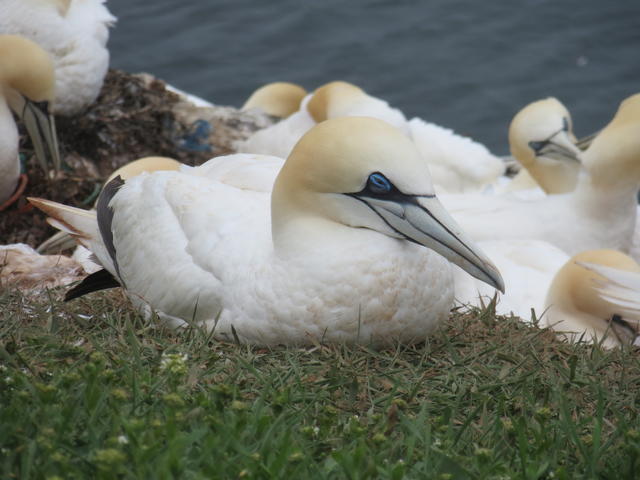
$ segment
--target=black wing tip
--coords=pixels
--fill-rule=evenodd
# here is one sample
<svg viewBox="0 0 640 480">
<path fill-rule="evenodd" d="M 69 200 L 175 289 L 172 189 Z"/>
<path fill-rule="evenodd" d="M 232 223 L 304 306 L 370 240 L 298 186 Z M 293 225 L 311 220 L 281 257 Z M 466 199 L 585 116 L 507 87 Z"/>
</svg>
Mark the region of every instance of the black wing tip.
<svg viewBox="0 0 640 480">
<path fill-rule="evenodd" d="M 78 298 L 92 292 L 107 289 L 120 287 L 120 284 L 111 273 L 104 269 L 98 271 L 91 274 L 86 277 L 77 285 L 66 292 L 64 299 L 65 302 Z"/>
</svg>

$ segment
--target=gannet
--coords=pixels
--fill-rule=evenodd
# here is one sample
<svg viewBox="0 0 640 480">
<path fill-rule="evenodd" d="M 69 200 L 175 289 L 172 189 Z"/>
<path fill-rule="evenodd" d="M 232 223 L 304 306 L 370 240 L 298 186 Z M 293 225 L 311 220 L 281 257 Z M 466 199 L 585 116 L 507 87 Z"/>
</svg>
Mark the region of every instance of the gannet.
<svg viewBox="0 0 640 480">
<path fill-rule="evenodd" d="M 542 324 L 551 327 L 569 340 L 574 342 L 579 340 L 601 342 L 604 347 L 610 348 L 625 344 L 640 346 L 639 332 L 640 316 L 640 265 L 628 256 L 613 250 L 596 250 L 581 253 L 571 258 L 558 272 L 553 280 L 546 299 L 547 311 L 543 318 Z"/>
<path fill-rule="evenodd" d="M 37 43 L 53 57 L 55 68 L 55 100 L 51 107 L 54 113 L 67 115 L 79 112 L 97 99 L 109 64 L 109 53 L 106 47 L 109 33 L 108 29 L 116 20 L 104 6 L 105 0 L 3 0 L 0 4 L 0 33 L 15 34 L 27 37 Z"/>
<path fill-rule="evenodd" d="M 358 342 L 377 345 L 423 340 L 430 330 L 447 316 L 454 296 L 449 260 L 498 289 L 505 290 L 499 273 L 456 225 L 434 195 L 428 168 L 411 140 L 383 121 L 362 117 L 346 117 L 321 122 L 302 137 L 284 164 L 279 158 L 241 155 L 214 158 L 200 167 L 181 167 L 180 172 L 159 172 L 139 175 L 124 183 L 117 179 L 108 184 L 99 199 L 97 214 L 39 199 L 30 200 L 54 219 L 53 223 L 71 232 L 93 252 L 134 301 L 173 324 L 195 323 L 206 326 L 218 338 L 258 344 L 302 344 L 314 341 Z M 253 177 L 246 172 L 257 169 Z M 268 184 L 277 175 L 272 187 Z"/>
<path fill-rule="evenodd" d="M 60 164 L 55 127 L 52 117 L 47 112 L 47 105 L 54 99 L 54 81 L 53 64 L 48 54 L 33 42 L 23 37 L 12 35 L 0 35 L 0 209 L 5 207 L 12 199 L 20 174 L 20 164 L 18 155 L 19 141 L 18 131 L 11 112 L 15 112 L 23 121 L 33 143 L 35 154 L 44 170 L 48 172 L 50 162 L 57 168 Z"/>
<path fill-rule="evenodd" d="M 327 119 L 348 116 L 367 116 L 383 120 L 399 129 L 415 142 L 418 149 L 429 164 L 436 190 L 450 192 L 478 191 L 504 173 L 505 167 L 502 160 L 494 156 L 482 145 L 468 138 L 457 135 L 451 130 L 422 120 L 416 117 L 408 121 L 401 111 L 390 106 L 386 101 L 373 97 L 360 88 L 347 82 L 334 81 L 320 87 L 302 101 L 300 110 L 284 120 L 257 132 L 252 136 L 238 145 L 238 151 L 257 153 L 286 157 L 300 137 L 315 124 Z"/>
<path fill-rule="evenodd" d="M 580 155 L 584 168 L 584 174 L 579 175 L 577 186 L 573 192 L 555 195 L 530 201 L 486 195 L 444 195 L 440 197 L 453 216 L 476 241 L 519 238 L 545 241 L 559 248 L 570 256 L 585 250 L 610 248 L 629 253 L 633 239 L 637 210 L 636 194 L 640 185 L 640 137 L 637 133 L 640 126 L 640 93 L 623 101 L 611 122 L 596 136 L 588 149 Z"/>
<path fill-rule="evenodd" d="M 275 82 L 264 85 L 253 92 L 244 104 L 241 110 L 245 111 L 251 109 L 257 108 L 269 115 L 280 118 L 285 118 L 299 110 L 301 101 L 306 97 L 307 93 L 305 89 L 297 84 L 286 82 Z"/>
<path fill-rule="evenodd" d="M 510 191 L 539 186 L 548 194 L 566 193 L 575 190 L 581 168 L 579 159 L 580 150 L 576 145 L 576 139 L 573 133 L 571 116 L 565 106 L 555 98 L 550 97 L 529 104 L 517 113 L 510 124 L 508 137 L 511 152 L 514 158 L 524 167 L 508 185 L 505 190 Z"/>
</svg>

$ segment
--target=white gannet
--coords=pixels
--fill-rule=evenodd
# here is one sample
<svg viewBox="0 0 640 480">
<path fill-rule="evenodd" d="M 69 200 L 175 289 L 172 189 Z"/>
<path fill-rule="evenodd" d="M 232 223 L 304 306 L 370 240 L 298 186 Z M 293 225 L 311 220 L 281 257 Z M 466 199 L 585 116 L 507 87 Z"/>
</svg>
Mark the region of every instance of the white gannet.
<svg viewBox="0 0 640 480">
<path fill-rule="evenodd" d="M 239 151 L 265 154 L 286 157 L 302 134 L 316 124 L 327 119 L 348 116 L 367 116 L 383 120 L 399 129 L 414 141 L 418 149 L 429 164 L 436 189 L 449 192 L 477 191 L 485 185 L 494 181 L 505 172 L 505 166 L 501 159 L 494 156 L 482 145 L 468 138 L 455 134 L 452 130 L 415 118 L 408 121 L 400 110 L 393 108 L 385 101 L 371 96 L 355 85 L 341 81 L 334 81 L 320 87 L 302 101 L 300 110 L 284 120 L 257 132 L 237 146 Z"/>
<path fill-rule="evenodd" d="M 48 171 L 48 163 L 52 163 L 57 169 L 60 164 L 55 127 L 52 117 L 46 112 L 48 103 L 54 99 L 54 81 L 53 64 L 48 54 L 33 42 L 23 37 L 12 35 L 0 35 L 0 209 L 5 208 L 12 200 L 20 174 L 20 164 L 18 155 L 19 143 L 18 131 L 11 111 L 15 112 L 23 121 L 33 143 L 35 154 L 44 170 Z"/>
<path fill-rule="evenodd" d="M 640 265 L 628 256 L 613 250 L 595 250 L 581 253 L 573 257 L 558 271 L 550 287 L 546 301 L 547 310 L 542 323 L 552 328 L 571 341 L 579 340 L 601 342 L 603 346 L 610 348 L 625 344 L 640 345 L 638 335 L 640 331 Z"/>
<path fill-rule="evenodd" d="M 134 300 L 150 307 L 162 318 L 179 325 L 188 322 L 206 325 L 219 338 L 259 344 L 299 344 L 319 340 L 380 344 L 421 341 L 436 324 L 447 317 L 454 295 L 449 260 L 503 291 L 501 276 L 488 259 L 471 243 L 435 198 L 427 166 L 410 140 L 388 124 L 371 118 L 349 117 L 321 122 L 300 140 L 284 164 L 278 158 L 253 158 L 253 165 L 267 177 L 266 181 L 232 173 L 231 165 L 244 158 L 241 170 L 250 170 L 252 161 L 244 155 L 214 158 L 200 167 L 182 167 L 180 171 L 143 174 L 123 183 L 117 179 L 107 185 L 99 200 L 97 214 L 39 199 L 30 200 L 54 219 L 53 223 L 75 234 L 80 242 L 88 246 Z M 278 174 L 271 193 L 269 183 Z M 215 170 L 227 182 L 215 178 Z"/>
<path fill-rule="evenodd" d="M 472 238 L 477 241 L 520 238 L 548 242 L 572 255 L 584 250 L 610 248 L 629 253 L 633 240 L 637 211 L 636 195 L 640 184 L 640 137 L 637 133 L 640 126 L 640 93 L 623 101 L 613 119 L 594 139 L 587 151 L 580 154 L 585 172 L 579 176 L 575 191 L 528 201 L 489 195 L 444 195 L 440 197 L 443 203 Z"/>
<path fill-rule="evenodd" d="M 260 109 L 265 113 L 274 117 L 285 118 L 299 110 L 301 102 L 307 94 L 306 90 L 302 87 L 296 84 L 287 82 L 275 82 L 264 85 L 253 92 L 241 108 L 244 111 L 251 109 Z"/>
<path fill-rule="evenodd" d="M 575 190 L 581 166 L 579 159 L 580 149 L 575 145 L 576 141 L 572 128 L 572 121 L 569 111 L 556 98 L 550 97 L 529 104 L 518 112 L 511 121 L 508 134 L 510 149 L 513 156 L 524 168 L 505 187 L 505 192 L 539 187 L 548 194 L 566 193 Z"/>
<path fill-rule="evenodd" d="M 109 63 L 109 53 L 106 47 L 108 36 L 108 28 L 117 20 L 106 8 L 104 0 L 3 0 L 0 4 L 0 33 L 21 35 L 31 39 L 47 51 L 53 58 L 56 78 L 55 99 L 52 108 L 53 113 L 67 115 L 76 113 L 95 101 L 100 91 Z"/>
</svg>

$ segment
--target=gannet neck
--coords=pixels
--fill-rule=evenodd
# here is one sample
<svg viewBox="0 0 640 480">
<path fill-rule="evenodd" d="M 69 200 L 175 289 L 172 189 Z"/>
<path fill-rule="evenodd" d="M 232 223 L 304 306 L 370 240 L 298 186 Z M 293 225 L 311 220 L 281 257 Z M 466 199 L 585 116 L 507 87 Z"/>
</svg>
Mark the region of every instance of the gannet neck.
<svg viewBox="0 0 640 480">
<path fill-rule="evenodd" d="M 287 82 L 275 82 L 263 86 L 252 93 L 243 106 L 241 110 L 247 110 L 253 108 L 259 108 L 269 115 L 281 118 L 285 118 L 299 110 L 301 101 L 307 94 L 306 90 L 302 87 L 296 84 Z"/>
<path fill-rule="evenodd" d="M 556 98 L 551 97 L 529 104 L 515 115 L 509 127 L 509 141 L 512 154 L 528 171 L 531 175 L 546 192 L 551 194 L 564 193 L 571 191 L 575 188 L 581 167 L 578 160 L 580 153 L 578 148 L 574 145 L 575 139 L 573 135 L 571 117 L 567 109 Z"/>
<path fill-rule="evenodd" d="M 33 102 L 52 101 L 54 97 L 55 80 L 53 63 L 49 55 L 35 43 L 23 37 L 15 35 L 0 35 L 0 85 L 13 89 Z"/>
<path fill-rule="evenodd" d="M 368 95 L 360 88 L 350 83 L 342 81 L 334 81 L 319 87 L 314 93 L 307 105 L 307 109 L 315 121 L 319 123 L 328 119 L 344 115 L 355 103 L 367 99 Z"/>
<path fill-rule="evenodd" d="M 590 173 L 594 184 L 606 188 L 636 192 L 640 184 L 640 137 L 638 133 L 640 126 L 640 94 L 636 94 L 623 101 L 613 119 L 595 138 L 583 156 L 583 162 L 586 168 Z"/>
</svg>

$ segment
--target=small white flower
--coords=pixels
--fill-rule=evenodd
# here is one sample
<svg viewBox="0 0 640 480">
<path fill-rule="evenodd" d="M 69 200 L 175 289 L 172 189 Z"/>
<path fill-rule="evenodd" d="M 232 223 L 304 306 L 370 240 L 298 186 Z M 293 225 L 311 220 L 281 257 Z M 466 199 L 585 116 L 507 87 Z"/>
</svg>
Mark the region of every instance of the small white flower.
<svg viewBox="0 0 640 480">
<path fill-rule="evenodd" d="M 164 372 L 168 372 L 174 374 L 185 374 L 187 370 L 186 362 L 188 358 L 188 354 L 183 354 L 175 353 L 169 354 L 163 353 L 162 356 L 160 366 L 160 370 Z"/>
<path fill-rule="evenodd" d="M 125 435 L 121 435 L 117 437 L 117 442 L 122 445 L 125 445 L 129 443 L 128 437 Z"/>
</svg>

